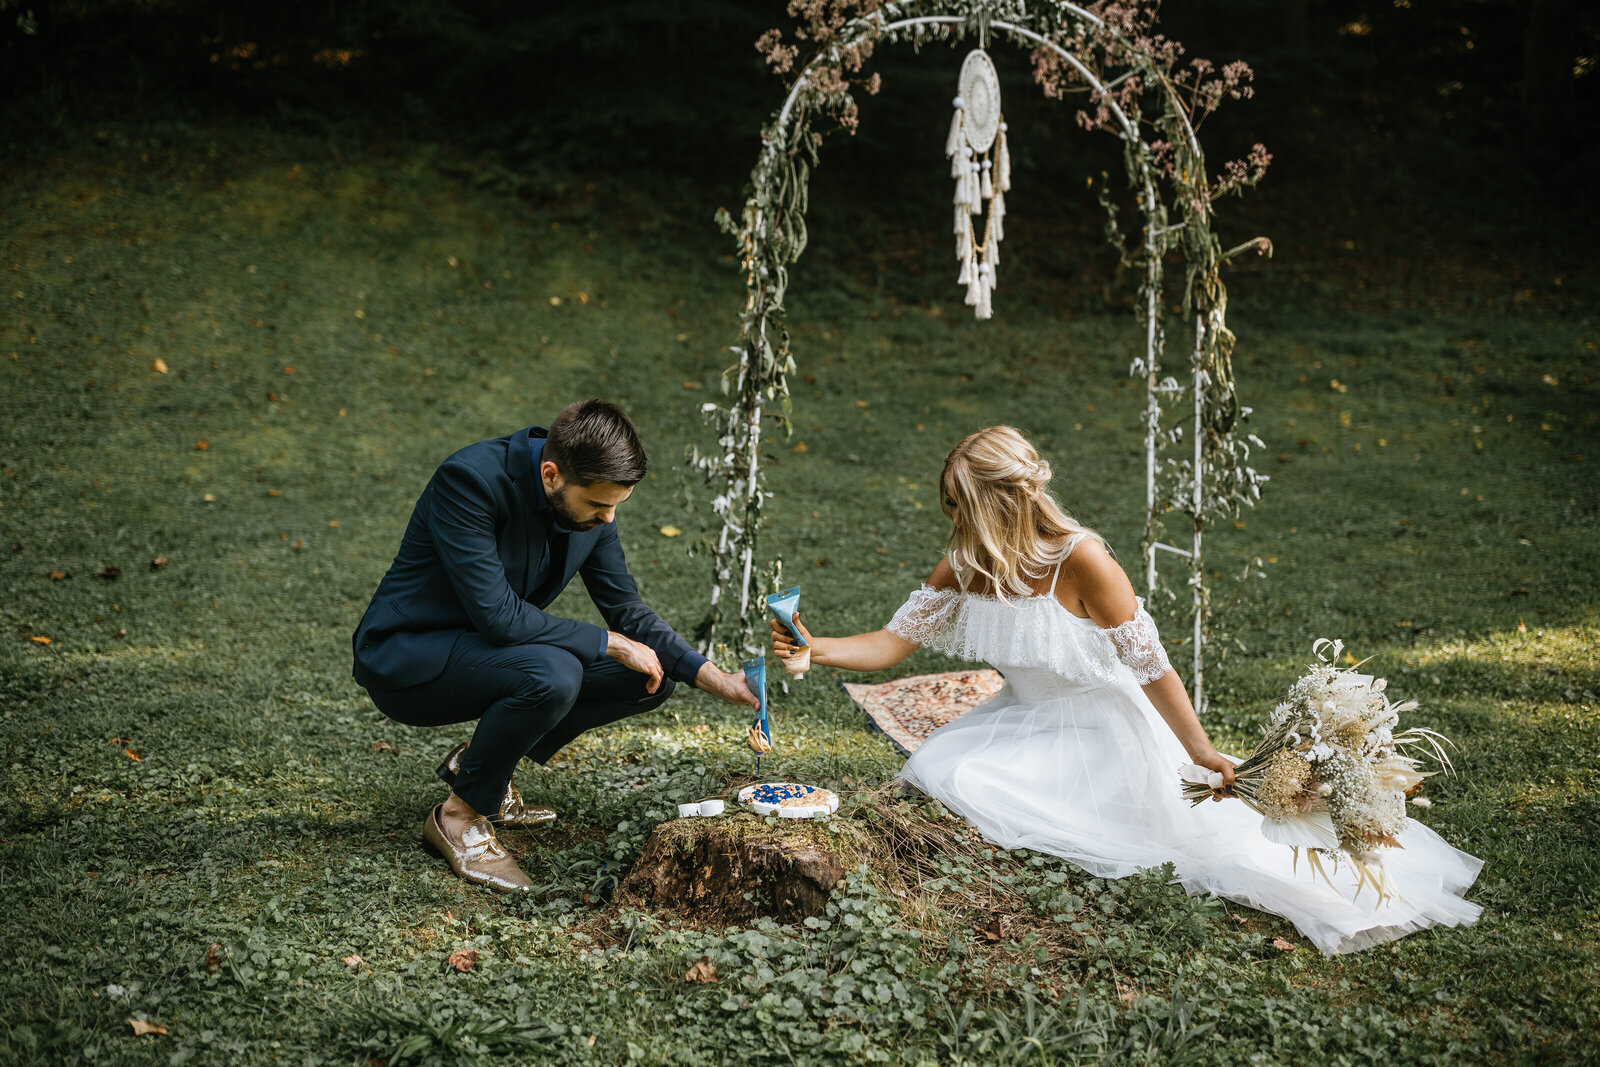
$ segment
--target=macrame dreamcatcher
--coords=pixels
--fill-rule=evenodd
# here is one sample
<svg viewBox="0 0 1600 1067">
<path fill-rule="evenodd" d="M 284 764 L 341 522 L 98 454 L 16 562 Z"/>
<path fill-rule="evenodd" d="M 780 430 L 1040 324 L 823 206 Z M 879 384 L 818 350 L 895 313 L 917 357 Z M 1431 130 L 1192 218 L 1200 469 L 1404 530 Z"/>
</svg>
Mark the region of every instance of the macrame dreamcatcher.
<svg viewBox="0 0 1600 1067">
<path fill-rule="evenodd" d="M 991 58 L 980 48 L 969 53 L 961 68 L 946 152 L 951 161 L 951 175 L 955 182 L 953 231 L 956 237 L 956 259 L 962 264 L 958 284 L 966 285 L 965 305 L 973 307 L 980 321 L 992 317 L 991 296 L 996 283 L 999 244 L 1004 235 L 1005 193 L 1010 187 L 1010 161 L 1001 111 L 998 79 Z M 982 226 L 983 237 L 980 243 L 975 217 Z"/>
</svg>

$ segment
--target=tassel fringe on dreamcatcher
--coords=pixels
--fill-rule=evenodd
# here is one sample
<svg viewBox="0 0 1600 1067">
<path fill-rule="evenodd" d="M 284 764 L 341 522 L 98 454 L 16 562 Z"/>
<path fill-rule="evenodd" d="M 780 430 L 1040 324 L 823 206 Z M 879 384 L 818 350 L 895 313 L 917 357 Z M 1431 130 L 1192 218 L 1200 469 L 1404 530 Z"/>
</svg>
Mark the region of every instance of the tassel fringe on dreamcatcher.
<svg viewBox="0 0 1600 1067">
<path fill-rule="evenodd" d="M 965 58 L 958 81 L 958 94 L 953 101 L 954 112 L 945 148 L 955 186 L 953 201 L 953 230 L 956 240 L 956 257 L 961 266 L 958 283 L 966 287 L 965 304 L 974 308 L 976 319 L 985 320 L 992 316 L 992 294 L 996 284 L 999 245 L 1004 236 L 1005 194 L 1010 188 L 1010 164 L 996 72 L 990 57 L 981 49 L 975 49 Z"/>
</svg>

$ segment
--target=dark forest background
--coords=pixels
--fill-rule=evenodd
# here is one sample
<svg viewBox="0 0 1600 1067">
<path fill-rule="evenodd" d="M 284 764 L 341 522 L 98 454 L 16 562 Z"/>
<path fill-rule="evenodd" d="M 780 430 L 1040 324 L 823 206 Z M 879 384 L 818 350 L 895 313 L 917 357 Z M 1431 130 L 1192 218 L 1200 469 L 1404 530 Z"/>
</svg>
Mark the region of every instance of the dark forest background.
<svg viewBox="0 0 1600 1067">
<path fill-rule="evenodd" d="M 104 133 L 95 123 L 255 121 L 370 147 L 392 139 L 442 141 L 464 150 L 490 181 L 528 198 L 548 196 L 596 175 L 657 186 L 690 223 L 735 200 L 757 151 L 759 130 L 783 95 L 783 81 L 766 70 L 752 43 L 767 28 L 792 26 L 783 0 L 548 0 L 536 3 L 369 0 L 326 3 L 186 0 L 0 0 L 0 137 L 13 166 L 33 152 Z M 1267 181 L 1237 209 L 1241 224 L 1296 241 L 1308 255 L 1333 224 L 1361 229 L 1371 261 L 1426 249 L 1453 256 L 1508 255 L 1536 268 L 1583 273 L 1595 218 L 1592 177 L 1600 157 L 1600 12 L 1573 0 L 1174 0 L 1163 7 L 1163 29 L 1199 57 L 1248 60 L 1256 72 L 1256 99 L 1224 105 L 1201 132 L 1214 170 L 1261 140 L 1276 156 Z M 898 182 L 905 160 L 922 157 L 943 128 L 955 62 L 923 63 L 910 50 L 889 48 L 871 60 L 886 90 L 863 104 L 862 135 L 834 137 L 814 211 L 858 227 L 906 197 L 943 195 L 942 185 Z M 1002 48 L 1008 111 L 1025 135 L 1013 137 L 1022 171 L 1081 190 L 1079 175 L 1113 167 L 1115 145 L 1074 131 L 1069 109 L 1045 100 L 1029 85 L 1026 56 Z M 1098 232 L 1099 218 L 1071 197 L 1029 199 L 1034 220 Z"/>
</svg>

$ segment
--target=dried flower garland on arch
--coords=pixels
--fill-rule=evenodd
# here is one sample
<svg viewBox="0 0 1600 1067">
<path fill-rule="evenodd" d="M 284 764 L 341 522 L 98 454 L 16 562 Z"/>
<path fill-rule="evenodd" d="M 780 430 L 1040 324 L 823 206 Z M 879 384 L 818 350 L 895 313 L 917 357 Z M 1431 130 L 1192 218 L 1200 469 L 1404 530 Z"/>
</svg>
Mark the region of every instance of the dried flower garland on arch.
<svg viewBox="0 0 1600 1067">
<path fill-rule="evenodd" d="M 748 293 L 732 364 L 723 375 L 725 401 L 703 404 L 702 414 L 718 436 L 715 450 L 691 450 L 690 460 L 711 487 L 718 528 L 707 542 L 714 562 L 711 603 L 697 635 L 703 647 L 753 652 L 765 621 L 756 591 L 781 585 L 781 560 L 757 571 L 756 553 L 769 497 L 758 459 L 765 418 L 790 431 L 789 375 L 796 369 L 783 314 L 789 269 L 806 247 L 807 188 L 827 126 L 855 132 L 859 119 L 855 91 L 877 92 L 878 76 L 862 77 L 862 68 L 878 45 L 1007 41 L 1030 51 L 1036 79 L 1048 97 L 1082 96 L 1078 124 L 1120 138 L 1127 179 L 1143 218 L 1137 242 L 1125 241 L 1109 189 L 1100 190 L 1110 238 L 1141 279 L 1136 304 L 1146 344 L 1129 369 L 1146 384 L 1146 580 L 1152 607 L 1184 610 L 1159 574 L 1157 555 L 1163 549 L 1187 561 L 1195 706 L 1203 708 L 1203 653 L 1209 631 L 1209 598 L 1201 539 L 1208 519 L 1253 504 L 1266 477 L 1249 466 L 1250 448 L 1261 443 L 1243 431 L 1231 364 L 1235 337 L 1225 324 L 1226 292 L 1220 269 L 1239 253 L 1270 251 L 1270 243 L 1257 237 L 1226 250 L 1212 229 L 1214 201 L 1258 182 L 1270 157 L 1261 146 L 1211 179 L 1195 130 L 1224 99 L 1249 96 L 1249 69 L 1238 63 L 1218 70 L 1202 60 L 1183 61 L 1183 47 L 1156 32 L 1156 0 L 1103 1 L 1088 6 L 1057 0 L 792 0 L 789 11 L 804 22 L 790 44 L 778 30 L 765 33 L 756 44 L 779 74 L 794 71 L 803 46 L 814 51 L 796 73 L 787 97 L 762 134 L 763 145 L 751 177 L 751 192 L 738 216 L 721 210 L 718 223 L 736 239 Z M 1185 381 L 1163 370 L 1166 330 L 1163 257 L 1176 249 L 1186 261 L 1182 313 L 1194 331 Z M 1188 547 L 1166 543 L 1187 533 Z"/>
</svg>

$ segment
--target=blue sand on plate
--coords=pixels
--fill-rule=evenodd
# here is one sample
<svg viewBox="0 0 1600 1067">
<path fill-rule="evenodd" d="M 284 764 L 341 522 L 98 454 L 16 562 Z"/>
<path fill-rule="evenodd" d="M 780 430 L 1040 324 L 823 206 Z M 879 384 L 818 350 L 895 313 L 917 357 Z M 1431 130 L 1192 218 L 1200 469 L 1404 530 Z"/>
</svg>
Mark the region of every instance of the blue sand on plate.
<svg viewBox="0 0 1600 1067">
<path fill-rule="evenodd" d="M 755 787 L 752 792 L 751 797 L 752 801 L 769 804 L 777 804 L 786 799 L 798 796 L 805 796 L 815 791 L 814 787 L 791 784 L 766 783 Z"/>
</svg>

